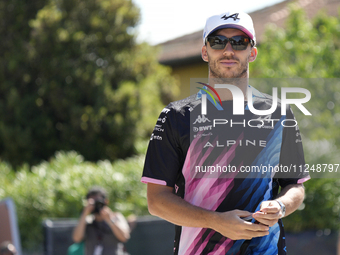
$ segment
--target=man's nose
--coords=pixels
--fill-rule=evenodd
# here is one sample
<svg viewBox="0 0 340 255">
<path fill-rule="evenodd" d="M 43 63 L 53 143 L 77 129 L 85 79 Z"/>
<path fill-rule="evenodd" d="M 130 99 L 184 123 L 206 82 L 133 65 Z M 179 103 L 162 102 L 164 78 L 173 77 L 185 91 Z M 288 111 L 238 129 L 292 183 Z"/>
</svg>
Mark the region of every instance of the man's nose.
<svg viewBox="0 0 340 255">
<path fill-rule="evenodd" d="M 226 55 L 234 55 L 234 51 L 229 41 L 228 42 L 226 46 L 223 50 L 223 54 Z"/>
</svg>

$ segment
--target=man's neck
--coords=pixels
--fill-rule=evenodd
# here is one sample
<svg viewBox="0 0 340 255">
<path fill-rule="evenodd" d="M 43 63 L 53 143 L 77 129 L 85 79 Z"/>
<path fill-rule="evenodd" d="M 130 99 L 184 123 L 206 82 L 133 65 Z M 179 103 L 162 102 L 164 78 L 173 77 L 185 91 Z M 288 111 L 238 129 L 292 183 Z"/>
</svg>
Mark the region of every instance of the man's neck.
<svg viewBox="0 0 340 255">
<path fill-rule="evenodd" d="M 223 78 L 225 79 L 217 78 L 219 79 L 213 78 L 209 78 L 209 85 L 213 87 L 221 98 L 221 101 L 226 101 L 233 100 L 233 95 L 229 89 L 219 88 L 215 88 L 216 83 L 217 84 L 224 84 L 233 85 L 239 88 L 243 92 L 244 98 L 246 101 L 247 99 L 247 90 L 249 78 Z"/>
</svg>

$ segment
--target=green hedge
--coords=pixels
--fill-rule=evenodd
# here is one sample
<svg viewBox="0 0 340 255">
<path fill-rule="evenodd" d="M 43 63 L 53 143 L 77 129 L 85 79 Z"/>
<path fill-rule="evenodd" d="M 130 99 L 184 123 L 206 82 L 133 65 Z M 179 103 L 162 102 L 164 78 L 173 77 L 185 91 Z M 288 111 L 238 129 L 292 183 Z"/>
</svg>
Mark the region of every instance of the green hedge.
<svg viewBox="0 0 340 255">
<path fill-rule="evenodd" d="M 54 157 L 48 162 L 44 162 L 36 166 L 32 167 L 31 171 L 27 166 L 23 166 L 20 170 L 15 173 L 11 167 L 4 162 L 0 163 L 0 178 L 2 182 L 0 189 L 0 200 L 7 197 L 11 197 L 15 201 L 17 212 L 18 221 L 22 244 L 24 250 L 32 251 L 40 248 L 43 240 L 42 225 L 43 218 L 78 218 L 82 210 L 82 202 L 87 191 L 92 185 L 100 185 L 108 190 L 110 202 L 110 208 L 121 211 L 126 216 L 132 214 L 139 215 L 143 215 L 147 214 L 146 187 L 140 180 L 144 161 L 144 156 L 137 156 L 124 161 L 119 159 L 113 163 L 106 161 L 101 161 L 94 163 L 84 161 L 83 157 L 74 151 L 69 152 L 57 152 Z"/>
</svg>

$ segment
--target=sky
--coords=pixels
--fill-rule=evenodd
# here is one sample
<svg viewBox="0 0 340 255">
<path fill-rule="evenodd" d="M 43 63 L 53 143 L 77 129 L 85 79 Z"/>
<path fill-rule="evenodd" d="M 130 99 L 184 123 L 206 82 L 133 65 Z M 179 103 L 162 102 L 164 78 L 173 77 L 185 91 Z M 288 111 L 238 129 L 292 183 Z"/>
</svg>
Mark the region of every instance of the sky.
<svg viewBox="0 0 340 255">
<path fill-rule="evenodd" d="M 220 14 L 231 8 L 236 8 L 248 13 L 283 1 L 284 0 L 204 0 L 206 1 L 197 0 L 132 0 L 141 10 L 141 21 L 137 28 L 138 37 L 137 38 L 139 42 L 145 41 L 153 45 L 179 37 L 183 35 L 198 31 L 203 29 L 207 18 L 213 15 Z"/>
</svg>

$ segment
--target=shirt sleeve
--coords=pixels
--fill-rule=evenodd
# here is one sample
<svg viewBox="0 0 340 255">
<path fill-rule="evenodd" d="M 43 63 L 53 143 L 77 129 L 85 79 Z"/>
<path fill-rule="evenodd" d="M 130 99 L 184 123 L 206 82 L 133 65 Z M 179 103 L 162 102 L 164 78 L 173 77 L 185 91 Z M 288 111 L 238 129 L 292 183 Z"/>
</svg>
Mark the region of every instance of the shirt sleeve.
<svg viewBox="0 0 340 255">
<path fill-rule="evenodd" d="M 284 127 L 282 136 L 282 140 L 280 160 L 280 175 L 283 174 L 285 178 L 279 178 L 280 187 L 284 187 L 290 184 L 302 183 L 310 179 L 309 173 L 305 171 L 305 162 L 302 141 L 300 132 L 298 124 L 290 107 L 287 110 L 286 120 L 283 123 Z"/>
<path fill-rule="evenodd" d="M 177 126 L 176 111 L 167 106 L 160 114 L 152 134 L 151 135 L 146 155 L 144 167 L 141 181 L 144 183 L 152 183 L 174 187 L 178 175 L 182 169 L 183 161 L 183 155 L 180 144 L 179 132 Z"/>
</svg>

